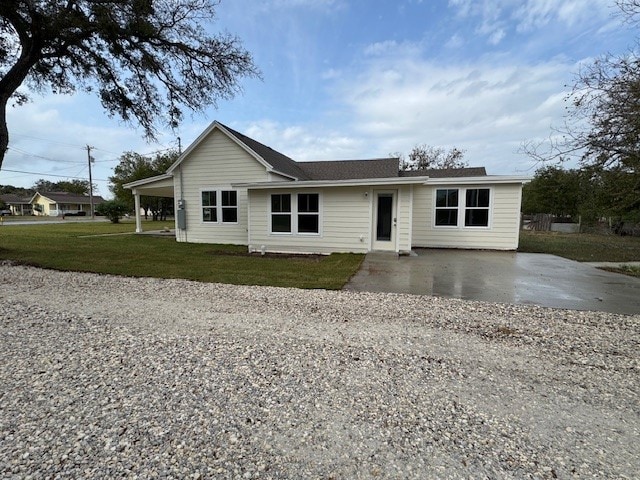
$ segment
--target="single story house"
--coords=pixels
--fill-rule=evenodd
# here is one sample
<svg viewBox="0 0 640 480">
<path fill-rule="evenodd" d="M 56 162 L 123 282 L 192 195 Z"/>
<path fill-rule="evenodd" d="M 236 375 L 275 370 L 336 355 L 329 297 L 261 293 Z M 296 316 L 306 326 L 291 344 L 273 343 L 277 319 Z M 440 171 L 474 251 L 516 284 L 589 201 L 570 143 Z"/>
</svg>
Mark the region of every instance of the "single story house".
<svg viewBox="0 0 640 480">
<path fill-rule="evenodd" d="M 32 211 L 32 206 L 30 202 L 31 198 L 22 197 L 18 195 L 12 194 L 2 194 L 0 197 L 0 202 L 6 205 L 8 210 L 11 212 L 11 215 L 31 215 Z"/>
<path fill-rule="evenodd" d="M 404 253 L 418 247 L 514 250 L 518 247 L 522 185 L 529 177 L 487 175 L 484 168 L 400 171 L 398 158 L 361 160 L 298 162 L 220 123 L 215 121 L 190 145 L 165 174 L 125 184 L 133 192 L 138 213 L 141 195 L 171 196 L 175 197 L 176 239 L 181 242 L 244 244 L 253 252 L 314 253 L 388 251 Z M 141 232 L 140 214 L 136 214 L 136 231 Z"/>
<path fill-rule="evenodd" d="M 68 215 L 91 215 L 91 198 L 87 195 L 81 195 L 64 192 L 36 192 L 30 201 L 35 215 L 53 216 Z M 94 212 L 96 206 L 105 201 L 101 196 L 94 195 L 92 199 L 93 200 Z"/>
</svg>

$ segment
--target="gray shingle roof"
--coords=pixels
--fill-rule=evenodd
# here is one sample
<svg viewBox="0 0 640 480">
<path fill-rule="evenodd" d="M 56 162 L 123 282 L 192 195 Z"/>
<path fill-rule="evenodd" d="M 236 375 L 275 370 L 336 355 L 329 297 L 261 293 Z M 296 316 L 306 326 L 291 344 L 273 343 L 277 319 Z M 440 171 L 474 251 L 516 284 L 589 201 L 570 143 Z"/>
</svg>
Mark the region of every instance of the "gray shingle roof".
<svg viewBox="0 0 640 480">
<path fill-rule="evenodd" d="M 0 200 L 7 204 L 17 205 L 18 204 L 29 204 L 30 202 L 30 197 L 23 197 L 13 194 L 3 194 L 1 195 L 0 196 Z"/>
<path fill-rule="evenodd" d="M 301 168 L 299 168 L 299 164 L 287 156 L 241 133 L 234 130 L 227 126 L 220 123 L 230 133 L 261 157 L 277 171 L 301 180 L 310 180 Z"/>
<path fill-rule="evenodd" d="M 398 172 L 399 160 L 396 158 L 385 158 L 383 159 L 359 160 L 322 161 L 306 162 L 299 162 L 298 165 L 307 175 L 311 180 L 343 180 L 373 178 L 383 178 L 398 177 Z"/>
<path fill-rule="evenodd" d="M 42 196 L 52 200 L 57 203 L 67 203 L 90 204 L 90 197 L 87 195 L 80 195 L 63 192 L 38 192 Z M 101 203 L 105 201 L 101 196 L 95 195 L 93 197 L 93 203 L 96 204 Z"/>
<path fill-rule="evenodd" d="M 448 169 L 427 169 L 407 171 L 403 171 L 399 172 L 399 176 L 403 177 L 426 176 L 433 178 L 471 177 L 487 176 L 485 167 L 464 167 L 466 168 Z"/>
<path fill-rule="evenodd" d="M 486 176 L 486 171 L 484 167 L 473 167 L 454 169 L 429 169 L 410 171 L 399 171 L 399 158 L 388 158 L 365 160 L 341 160 L 327 161 L 297 162 L 285 155 L 221 123 L 216 122 L 237 139 L 261 157 L 276 171 L 300 180 L 344 180 L 374 178 L 384 178 L 426 176 L 433 178 L 464 177 Z"/>
</svg>

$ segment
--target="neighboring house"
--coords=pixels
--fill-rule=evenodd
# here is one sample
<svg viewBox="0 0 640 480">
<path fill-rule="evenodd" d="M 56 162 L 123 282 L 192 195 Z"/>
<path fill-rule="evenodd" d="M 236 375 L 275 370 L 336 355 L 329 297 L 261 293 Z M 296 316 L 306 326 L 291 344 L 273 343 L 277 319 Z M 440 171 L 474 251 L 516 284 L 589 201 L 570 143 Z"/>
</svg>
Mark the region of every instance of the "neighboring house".
<svg viewBox="0 0 640 480">
<path fill-rule="evenodd" d="M 91 208 L 90 210 L 91 201 L 90 197 L 86 195 L 81 195 L 64 192 L 36 192 L 30 201 L 35 215 L 53 216 L 68 215 L 91 215 Z M 105 201 L 102 197 L 94 195 L 93 200 L 94 212 L 96 206 Z"/>
<path fill-rule="evenodd" d="M 31 215 L 32 211 L 32 206 L 30 202 L 30 198 L 21 197 L 17 195 L 13 194 L 2 194 L 0 197 L 0 203 L 4 203 L 7 207 L 7 208 L 11 213 L 11 215 Z"/>
<path fill-rule="evenodd" d="M 176 239 L 181 242 L 246 244 L 250 251 L 313 253 L 387 251 L 408 252 L 414 247 L 458 248 L 515 250 L 518 245 L 522 185 L 529 178 L 520 176 L 487 176 L 484 168 L 400 172 L 398 158 L 340 161 L 298 162 L 216 121 L 208 127 L 163 175 L 137 181 L 124 185 L 133 191 L 138 212 L 141 195 L 174 196 L 176 200 Z M 139 213 L 135 231 L 142 231 Z"/>
</svg>

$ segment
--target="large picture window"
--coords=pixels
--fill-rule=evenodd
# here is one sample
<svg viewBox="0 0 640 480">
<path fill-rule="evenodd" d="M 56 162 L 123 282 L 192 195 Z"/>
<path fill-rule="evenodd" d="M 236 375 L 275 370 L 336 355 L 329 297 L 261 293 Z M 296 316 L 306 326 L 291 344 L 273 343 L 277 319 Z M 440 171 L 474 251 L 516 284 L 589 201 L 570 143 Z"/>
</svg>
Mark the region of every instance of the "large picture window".
<svg viewBox="0 0 640 480">
<path fill-rule="evenodd" d="M 287 193 L 285 194 L 271 194 L 270 199 L 270 213 L 271 233 L 278 234 L 287 234 L 316 235 L 320 233 L 320 195 L 317 193 L 307 193 L 291 194 Z"/>
<path fill-rule="evenodd" d="M 459 189 L 437 189 L 435 203 L 435 226 L 462 227 L 488 227 L 490 220 L 490 201 L 491 193 L 489 188 L 463 188 Z"/>
<path fill-rule="evenodd" d="M 201 193 L 202 211 L 202 221 L 208 223 L 227 223 L 234 224 L 238 222 L 238 195 L 236 190 L 208 190 Z"/>
<path fill-rule="evenodd" d="M 435 224 L 437 226 L 457 226 L 458 214 L 458 189 L 440 189 L 436 191 L 436 201 Z"/>
</svg>

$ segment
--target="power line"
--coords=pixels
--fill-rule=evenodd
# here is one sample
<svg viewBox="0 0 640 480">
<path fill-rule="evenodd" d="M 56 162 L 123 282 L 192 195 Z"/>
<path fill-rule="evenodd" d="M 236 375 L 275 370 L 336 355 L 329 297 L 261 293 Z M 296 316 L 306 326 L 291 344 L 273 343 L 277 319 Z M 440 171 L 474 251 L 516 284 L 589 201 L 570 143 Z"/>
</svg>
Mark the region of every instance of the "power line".
<svg viewBox="0 0 640 480">
<path fill-rule="evenodd" d="M 11 136 L 17 136 L 21 137 L 34 139 L 44 141 L 50 143 L 77 148 L 84 148 L 84 146 L 73 144 L 62 142 L 55 140 L 47 139 L 30 135 L 23 134 L 11 133 Z"/>
<path fill-rule="evenodd" d="M 19 153 L 32 157 L 60 163 L 65 163 L 80 164 L 83 162 L 78 162 L 69 160 L 65 160 L 53 159 L 53 158 L 40 155 L 29 152 L 13 147 L 8 147 L 7 150 L 12 150 Z"/>
<path fill-rule="evenodd" d="M 32 172 L 24 171 L 2 168 L 1 172 L 7 172 L 27 174 L 34 175 L 39 175 L 52 177 L 67 178 L 86 180 L 86 177 L 81 177 L 65 175 L 49 174 L 50 173 Z M 98 181 L 109 181 L 102 179 L 92 179 Z"/>
</svg>

